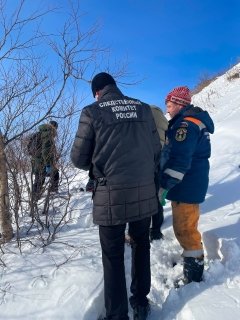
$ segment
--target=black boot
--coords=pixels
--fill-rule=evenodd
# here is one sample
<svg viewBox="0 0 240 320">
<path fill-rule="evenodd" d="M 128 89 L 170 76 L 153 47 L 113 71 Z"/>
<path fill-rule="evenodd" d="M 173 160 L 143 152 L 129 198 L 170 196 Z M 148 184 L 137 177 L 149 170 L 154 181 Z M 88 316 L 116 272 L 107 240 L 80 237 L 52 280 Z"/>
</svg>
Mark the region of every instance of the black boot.
<svg viewBox="0 0 240 320">
<path fill-rule="evenodd" d="M 154 240 L 158 240 L 163 239 L 163 235 L 159 229 L 150 228 L 150 234 L 149 232 L 150 242 L 152 242 Z"/>
<path fill-rule="evenodd" d="M 145 306 L 139 306 L 141 305 L 136 306 L 133 310 L 133 320 L 145 320 L 147 319 L 149 314 L 150 314 L 150 308 L 149 304 Z"/>
<path fill-rule="evenodd" d="M 192 282 L 198 282 L 202 281 L 202 279 L 204 268 L 204 257 L 197 258 L 191 257 L 184 257 L 184 267 L 183 265 L 184 283 L 186 284 Z"/>
</svg>

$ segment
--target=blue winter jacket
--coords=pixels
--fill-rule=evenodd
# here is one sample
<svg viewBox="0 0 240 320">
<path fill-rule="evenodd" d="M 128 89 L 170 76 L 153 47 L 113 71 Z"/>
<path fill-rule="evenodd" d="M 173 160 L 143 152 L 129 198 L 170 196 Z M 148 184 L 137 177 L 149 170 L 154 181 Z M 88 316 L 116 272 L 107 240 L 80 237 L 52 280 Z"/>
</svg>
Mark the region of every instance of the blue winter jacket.
<svg viewBox="0 0 240 320">
<path fill-rule="evenodd" d="M 162 151 L 161 166 L 161 187 L 168 190 L 167 199 L 174 201 L 188 203 L 200 203 L 204 201 L 208 187 L 209 177 L 209 162 L 208 160 L 211 154 L 210 136 L 209 133 L 214 133 L 214 125 L 212 120 L 207 111 L 203 111 L 201 108 L 190 105 L 185 107 L 174 117 L 169 122 L 169 126 L 167 131 L 165 144 Z"/>
</svg>

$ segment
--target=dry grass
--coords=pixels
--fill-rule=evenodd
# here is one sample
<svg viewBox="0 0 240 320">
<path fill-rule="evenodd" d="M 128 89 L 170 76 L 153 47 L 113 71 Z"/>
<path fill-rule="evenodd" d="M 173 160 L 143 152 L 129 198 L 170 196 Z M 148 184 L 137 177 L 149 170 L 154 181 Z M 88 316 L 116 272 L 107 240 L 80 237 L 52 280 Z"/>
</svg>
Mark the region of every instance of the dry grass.
<svg viewBox="0 0 240 320">
<path fill-rule="evenodd" d="M 191 92 L 193 96 L 194 95 L 200 92 L 206 87 L 210 84 L 215 80 L 216 80 L 217 76 L 212 76 L 208 74 L 205 74 L 201 75 L 196 85 L 192 90 Z"/>
<path fill-rule="evenodd" d="M 239 66 L 235 66 L 234 68 L 230 70 L 226 73 L 226 77 L 228 81 L 233 81 L 240 78 L 240 68 Z"/>
<path fill-rule="evenodd" d="M 204 73 L 200 76 L 198 81 L 195 87 L 194 87 L 191 92 L 193 96 L 194 95 L 200 92 L 206 87 L 219 77 L 223 75 L 224 74 L 226 74 L 226 79 L 229 81 L 233 81 L 240 78 L 240 66 L 236 65 L 240 63 L 240 59 L 239 57 L 235 63 L 229 66 L 230 67 L 226 70 L 221 71 L 214 75 L 210 75 L 209 73 Z"/>
</svg>

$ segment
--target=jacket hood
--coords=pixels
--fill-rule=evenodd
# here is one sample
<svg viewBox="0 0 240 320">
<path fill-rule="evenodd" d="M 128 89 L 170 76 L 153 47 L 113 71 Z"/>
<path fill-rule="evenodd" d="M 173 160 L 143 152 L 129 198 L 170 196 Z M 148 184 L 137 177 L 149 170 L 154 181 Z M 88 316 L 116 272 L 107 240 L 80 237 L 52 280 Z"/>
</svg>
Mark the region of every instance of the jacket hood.
<svg viewBox="0 0 240 320">
<path fill-rule="evenodd" d="M 182 109 L 180 113 L 185 117 L 190 116 L 195 118 L 201 121 L 206 127 L 209 133 L 213 134 L 214 130 L 214 125 L 213 121 L 208 112 L 204 110 L 199 107 L 196 107 L 192 105 L 190 105 Z"/>
</svg>

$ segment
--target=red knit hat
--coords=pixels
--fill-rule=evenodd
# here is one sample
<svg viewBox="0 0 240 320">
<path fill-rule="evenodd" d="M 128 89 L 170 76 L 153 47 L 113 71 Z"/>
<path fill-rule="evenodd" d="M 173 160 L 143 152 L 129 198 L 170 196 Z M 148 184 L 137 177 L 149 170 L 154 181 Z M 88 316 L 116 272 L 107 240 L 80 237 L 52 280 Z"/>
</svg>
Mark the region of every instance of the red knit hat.
<svg viewBox="0 0 240 320">
<path fill-rule="evenodd" d="M 169 101 L 173 102 L 180 105 L 186 106 L 190 104 L 191 102 L 191 98 L 190 91 L 188 87 L 184 86 L 185 87 L 177 87 L 172 90 L 167 96 L 165 100 L 165 104 L 166 103 Z"/>
</svg>

